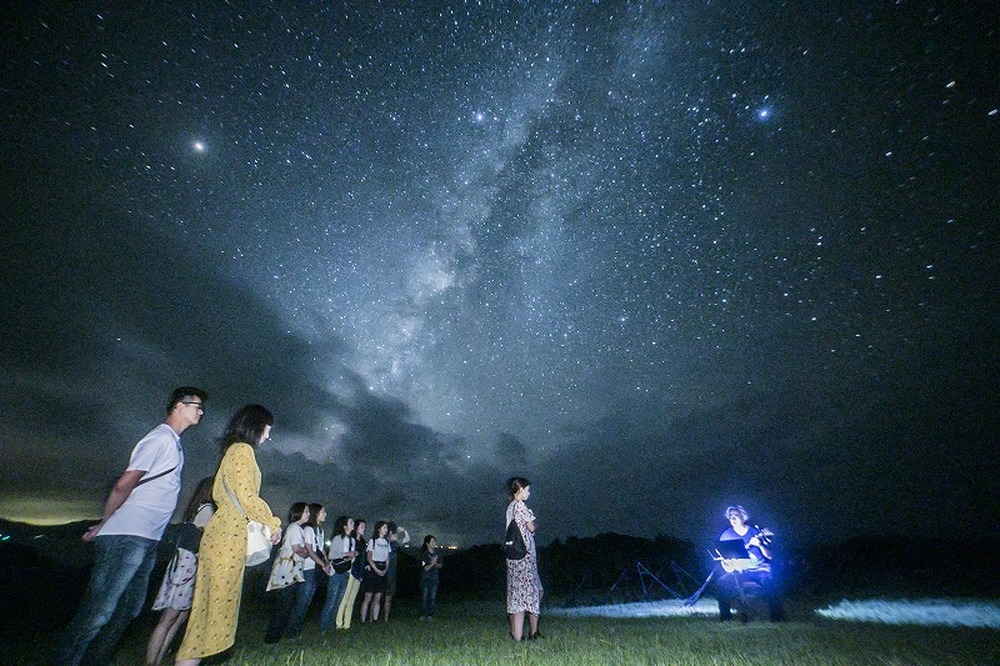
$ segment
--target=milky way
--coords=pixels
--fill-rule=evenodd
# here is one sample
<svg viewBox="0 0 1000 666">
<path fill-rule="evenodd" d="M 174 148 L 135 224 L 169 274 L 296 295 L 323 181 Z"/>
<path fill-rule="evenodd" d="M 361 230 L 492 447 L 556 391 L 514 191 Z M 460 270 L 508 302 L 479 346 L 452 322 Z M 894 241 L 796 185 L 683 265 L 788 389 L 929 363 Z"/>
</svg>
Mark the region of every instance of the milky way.
<svg viewBox="0 0 1000 666">
<path fill-rule="evenodd" d="M 43 5 L 3 11 L 8 58 L 2 84 L 4 219 L 3 383 L 13 403 L 4 411 L 0 515 L 42 518 L 45 498 L 81 502 L 80 515 L 97 515 L 109 482 L 123 469 L 131 446 L 160 416 L 160 404 L 173 385 L 195 383 L 211 393 L 206 420 L 187 434 L 186 490 L 218 462 L 213 445 L 228 414 L 245 401 L 261 401 L 278 415 L 273 440 L 260 454 L 265 495 L 280 515 L 291 500 L 320 500 L 337 513 L 389 518 L 463 544 L 497 537 L 507 475 L 528 476 L 544 539 L 609 531 L 711 538 L 727 504 L 741 502 L 796 542 L 857 533 L 927 529 L 976 534 L 998 495 L 997 464 L 980 453 L 997 444 L 998 147 L 997 8 L 987 3 L 952 8 L 923 2 L 804 9 L 748 3 L 240 3 L 192 2 L 144 6 Z"/>
</svg>

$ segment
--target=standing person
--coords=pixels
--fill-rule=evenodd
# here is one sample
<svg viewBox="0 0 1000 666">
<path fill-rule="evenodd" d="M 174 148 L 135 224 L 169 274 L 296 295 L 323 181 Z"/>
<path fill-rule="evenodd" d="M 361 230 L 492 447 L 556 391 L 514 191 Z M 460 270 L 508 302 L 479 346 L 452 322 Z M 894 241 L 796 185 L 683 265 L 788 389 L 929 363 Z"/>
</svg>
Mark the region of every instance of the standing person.
<svg viewBox="0 0 1000 666">
<path fill-rule="evenodd" d="M 152 430 L 135 445 L 126 469 L 116 482 L 106 501 L 101 519 L 82 536 L 83 541 L 94 543 L 94 562 L 89 583 L 81 605 L 60 638 L 53 655 L 53 661 L 60 666 L 74 666 L 86 657 L 87 663 L 104 664 L 109 662 L 124 630 L 140 612 L 145 601 L 149 577 L 155 561 L 156 547 L 176 507 L 180 488 L 184 457 L 179 437 L 189 427 L 200 423 L 208 393 L 196 387 L 178 387 L 168 398 L 166 420 Z"/>
<path fill-rule="evenodd" d="M 398 526 L 394 521 L 389 521 L 387 526 L 388 530 L 387 537 L 390 547 L 385 578 L 386 588 L 383 597 L 383 609 L 382 613 L 384 621 L 388 623 L 391 610 L 392 600 L 396 592 L 396 588 L 398 569 L 398 552 L 399 548 L 398 537 Z"/>
<path fill-rule="evenodd" d="M 506 513 L 505 530 L 512 520 L 516 523 L 528 552 L 519 560 L 507 560 L 507 608 L 509 619 L 511 639 L 519 642 L 523 639 L 525 613 L 528 615 L 529 629 L 528 639 L 537 639 L 541 636 L 538 630 L 539 608 L 543 590 L 538 573 L 536 549 L 534 539 L 536 528 L 536 519 L 532 511 L 524 504 L 530 496 L 530 482 L 522 477 L 513 477 L 507 481 L 507 489 L 510 500 Z"/>
<path fill-rule="evenodd" d="M 354 529 L 354 520 L 343 515 L 337 518 L 334 525 L 334 535 L 328 548 L 328 560 L 331 570 L 328 576 L 326 599 L 321 612 L 320 629 L 324 632 L 335 626 L 339 629 L 349 628 L 349 616 L 345 624 L 339 609 L 349 583 L 352 565 L 357 554 L 355 540 L 351 534 Z"/>
<path fill-rule="evenodd" d="M 720 563 L 725 573 L 716 581 L 716 590 L 721 622 L 731 620 L 731 607 L 734 600 L 742 596 L 743 590 L 742 586 L 748 583 L 755 583 L 761 591 L 761 596 L 767 604 L 771 621 L 783 621 L 785 617 L 782 601 L 773 578 L 771 564 L 773 557 L 771 542 L 773 535 L 770 530 L 750 526 L 750 514 L 740 504 L 727 507 L 725 515 L 730 525 L 719 537 L 720 542 L 738 540 L 742 542 L 749 558 L 722 559 Z M 748 621 L 748 614 L 742 613 L 743 622 Z"/>
<path fill-rule="evenodd" d="M 272 544 L 281 542 L 281 521 L 259 495 L 261 477 L 254 450 L 269 438 L 274 419 L 272 413 L 263 406 L 254 404 L 241 408 L 231 419 L 221 441 L 223 457 L 215 477 L 213 493 L 218 509 L 206 528 L 202 541 L 192 609 L 185 635 L 177 655 L 177 663 L 183 666 L 196 666 L 203 657 L 223 652 L 234 644 L 241 598 L 246 560 L 247 526 L 248 519 L 262 523 L 272 530 Z"/>
<path fill-rule="evenodd" d="M 186 621 L 189 615 L 192 602 L 201 533 L 215 511 L 215 505 L 212 499 L 212 488 L 215 477 L 206 477 L 199 482 L 185 511 L 175 554 L 168 566 L 152 610 L 162 610 L 160 620 L 151 635 L 147 648 L 146 659 L 147 666 L 153 666 L 161 663 L 177 631 Z"/>
<path fill-rule="evenodd" d="M 290 625 L 292 611 L 300 589 L 305 585 L 303 564 L 308 557 L 304 527 L 310 516 L 308 505 L 304 502 L 296 502 L 290 508 L 288 514 L 289 523 L 280 549 L 272 564 L 272 571 L 266 588 L 272 600 L 272 607 L 264 638 L 266 644 L 277 643 L 285 634 Z"/>
<path fill-rule="evenodd" d="M 376 522 L 374 530 L 375 536 L 368 548 L 366 557 L 368 564 L 362 584 L 363 600 L 360 613 L 361 623 L 376 622 L 379 616 L 382 597 L 386 587 L 386 576 L 390 546 L 387 538 L 388 530 L 388 524 L 381 520 Z"/>
<path fill-rule="evenodd" d="M 367 551 L 367 542 L 364 537 L 366 530 L 366 521 L 362 518 L 356 518 L 352 536 L 354 540 L 356 554 L 352 563 L 346 589 L 337 612 L 336 628 L 349 629 L 350 627 L 355 603 L 367 563 L 366 555 Z"/>
<path fill-rule="evenodd" d="M 296 597 L 294 601 L 288 625 L 287 636 L 293 638 L 301 634 L 308 609 L 315 592 L 316 584 L 317 568 L 323 571 L 328 576 L 333 572 L 323 554 L 322 546 L 324 539 L 322 526 L 326 517 L 325 507 L 318 503 L 309 503 L 308 508 L 309 517 L 303 528 L 306 556 L 303 565 L 303 573 L 304 583 L 296 588 Z"/>
<path fill-rule="evenodd" d="M 432 620 L 436 609 L 436 598 L 439 581 L 439 572 L 443 565 L 437 550 L 437 543 L 434 535 L 428 534 L 424 538 L 421 550 L 421 593 L 420 620 Z"/>
</svg>

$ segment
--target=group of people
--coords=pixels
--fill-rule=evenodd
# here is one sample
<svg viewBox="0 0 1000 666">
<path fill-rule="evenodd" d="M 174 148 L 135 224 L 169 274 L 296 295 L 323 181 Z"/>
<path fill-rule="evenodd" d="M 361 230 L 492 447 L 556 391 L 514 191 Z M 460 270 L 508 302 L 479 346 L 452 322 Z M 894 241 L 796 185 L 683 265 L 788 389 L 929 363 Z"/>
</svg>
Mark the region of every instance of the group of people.
<svg viewBox="0 0 1000 666">
<path fill-rule="evenodd" d="M 261 476 L 254 452 L 269 438 L 275 417 L 267 408 L 253 403 L 238 410 L 229 421 L 221 441 L 222 459 L 215 476 L 200 481 L 185 512 L 175 552 L 152 607 L 163 612 L 147 646 L 147 664 L 159 664 L 186 620 L 187 626 L 175 659 L 183 666 L 195 666 L 203 658 L 224 652 L 234 644 L 245 571 L 248 520 L 268 527 L 272 544 L 282 546 L 274 558 L 267 588 L 274 601 L 264 640 L 269 643 L 301 633 L 307 610 L 317 587 L 317 569 L 326 573 L 326 597 L 320 616 L 320 631 L 349 629 L 357 597 L 361 594 L 360 622 L 388 621 L 395 589 L 398 527 L 392 522 L 376 521 L 370 540 L 366 537 L 367 523 L 363 518 L 337 517 L 328 547 L 324 549 L 325 507 L 298 501 L 288 509 L 287 529 L 260 496 Z M 166 419 L 135 445 L 126 469 L 108 495 L 100 521 L 85 532 L 82 540 L 94 543 L 94 564 L 84 599 L 56 646 L 52 662 L 64 665 L 109 663 L 122 633 L 142 609 L 158 543 L 176 507 L 184 458 L 180 434 L 201 421 L 208 393 L 196 387 L 178 387 L 169 396 Z M 537 519 L 526 503 L 531 494 L 530 483 L 523 477 L 510 478 L 505 526 L 515 525 L 525 548 L 515 559 L 507 559 L 507 608 L 510 638 L 515 641 L 540 639 L 539 614 L 543 588 L 539 577 L 535 541 Z M 721 620 L 730 619 L 733 602 L 753 584 L 768 604 L 772 620 L 785 617 L 771 571 L 770 533 L 749 526 L 749 514 L 739 505 L 725 511 L 731 526 L 720 537 L 720 543 L 740 541 L 744 550 L 736 557 L 719 557 L 723 572 L 716 584 Z M 434 617 L 441 562 L 434 535 L 425 536 L 421 552 L 421 621 Z"/>
<path fill-rule="evenodd" d="M 365 537 L 366 520 L 340 516 L 334 523 L 335 534 L 326 549 L 323 527 L 327 512 L 321 504 L 298 502 L 290 507 L 284 532 L 281 520 L 260 496 L 261 476 L 254 452 L 270 437 L 275 417 L 266 407 L 252 403 L 233 414 L 220 441 L 222 458 L 216 474 L 199 482 L 177 530 L 176 551 L 168 566 L 152 609 L 163 611 L 147 646 L 146 663 L 161 664 L 173 639 L 187 623 L 176 657 L 177 664 L 194 666 L 202 659 L 228 650 L 235 641 L 245 569 L 249 521 L 259 522 L 268 528 L 272 545 L 281 545 L 273 559 L 267 588 L 273 602 L 264 642 L 274 642 L 300 633 L 317 584 L 317 568 L 327 574 L 327 596 L 321 615 L 321 629 L 349 629 L 357 595 L 362 595 L 361 622 L 389 620 L 396 577 L 397 525 L 378 520 L 370 543 Z M 175 388 L 168 400 L 165 420 L 135 444 L 127 467 L 107 497 L 101 519 L 81 537 L 94 545 L 94 563 L 83 601 L 58 641 L 50 658 L 58 665 L 108 664 L 124 630 L 142 610 L 159 542 L 177 505 L 184 454 L 180 439 L 184 430 L 201 422 L 208 394 L 198 387 Z M 435 536 L 426 535 L 422 549 L 421 620 L 433 616 L 440 563 Z"/>
</svg>

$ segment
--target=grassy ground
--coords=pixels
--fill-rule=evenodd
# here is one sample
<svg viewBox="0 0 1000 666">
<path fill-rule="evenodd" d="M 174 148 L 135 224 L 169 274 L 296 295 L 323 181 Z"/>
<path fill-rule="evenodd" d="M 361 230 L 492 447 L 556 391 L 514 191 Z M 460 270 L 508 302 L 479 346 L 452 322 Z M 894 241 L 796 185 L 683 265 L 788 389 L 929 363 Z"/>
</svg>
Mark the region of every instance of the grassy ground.
<svg viewBox="0 0 1000 666">
<path fill-rule="evenodd" d="M 602 619 L 542 616 L 542 640 L 516 644 L 509 639 L 502 604 L 496 603 L 442 601 L 437 618 L 431 623 L 418 622 L 414 607 L 402 599 L 389 624 L 355 625 L 350 631 L 319 635 L 314 607 L 303 637 L 269 647 L 262 643 L 267 608 L 259 604 L 246 607 L 242 616 L 237 644 L 225 663 L 233 665 L 316 666 L 335 664 L 364 664 L 368 666 L 410 664 L 420 666 L 466 664 L 504 665 L 525 664 L 580 666 L 590 664 L 672 664 L 698 666 L 717 665 L 809 664 L 878 665 L 1000 664 L 1000 632 L 976 629 L 905 627 L 827 621 L 816 616 L 808 605 L 790 604 L 791 621 L 777 625 L 756 619 L 745 626 L 737 622 L 720 624 L 713 618 Z M 140 619 L 121 645 L 115 663 L 122 666 L 141 664 L 144 645 L 155 616 Z"/>
</svg>

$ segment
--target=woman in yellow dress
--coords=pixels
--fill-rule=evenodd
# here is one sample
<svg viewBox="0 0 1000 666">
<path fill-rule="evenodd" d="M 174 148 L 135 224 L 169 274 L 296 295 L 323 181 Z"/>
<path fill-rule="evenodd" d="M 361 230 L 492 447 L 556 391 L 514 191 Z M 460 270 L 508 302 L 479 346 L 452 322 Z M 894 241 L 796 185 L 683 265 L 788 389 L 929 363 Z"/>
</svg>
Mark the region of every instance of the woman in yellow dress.
<svg viewBox="0 0 1000 666">
<path fill-rule="evenodd" d="M 186 632 L 175 661 L 184 666 L 196 666 L 202 658 L 228 650 L 235 641 L 246 559 L 247 519 L 266 524 L 272 530 L 272 542 L 279 543 L 281 538 L 281 521 L 259 495 L 261 476 L 253 451 L 268 438 L 274 420 L 271 412 L 261 405 L 249 405 L 240 409 L 231 419 L 221 442 L 223 457 L 215 479 L 212 493 L 218 509 L 206 527 L 200 546 L 200 560 L 196 578 L 193 604 Z M 241 507 L 234 505 L 234 497 Z"/>
</svg>

